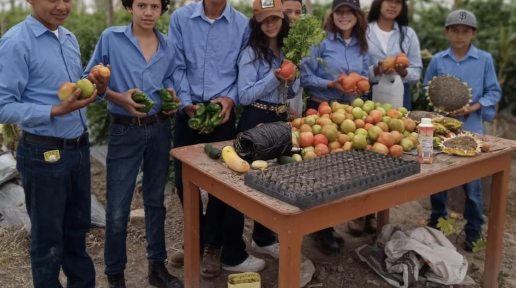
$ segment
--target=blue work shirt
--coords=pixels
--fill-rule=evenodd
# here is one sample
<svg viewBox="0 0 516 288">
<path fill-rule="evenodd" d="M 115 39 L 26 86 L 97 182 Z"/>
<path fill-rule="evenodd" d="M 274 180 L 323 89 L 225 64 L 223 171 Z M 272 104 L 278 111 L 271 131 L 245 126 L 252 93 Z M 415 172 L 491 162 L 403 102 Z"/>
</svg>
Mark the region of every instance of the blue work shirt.
<svg viewBox="0 0 516 288">
<path fill-rule="evenodd" d="M 0 40 L 0 123 L 17 124 L 22 130 L 33 134 L 71 139 L 79 136 L 87 129 L 85 109 L 83 108 L 61 116 L 51 117 L 51 107 L 62 104 L 57 94 L 60 86 L 66 82 L 76 82 L 81 78 L 82 72 L 81 56 L 79 46 L 76 38 L 71 32 L 60 26 L 58 28 L 59 38 L 39 21 L 29 15 L 24 21 L 11 28 Z"/>
<path fill-rule="evenodd" d="M 361 48 L 354 34 L 349 44 L 346 43 L 338 32 L 336 39 L 333 32 L 327 32 L 327 38 L 322 41 L 318 47 L 310 47 L 312 53 L 302 60 L 300 67 L 301 79 L 301 86 L 310 90 L 310 94 L 324 100 L 330 101 L 334 100 L 341 101 L 347 101 L 357 96 L 348 96 L 338 90 L 327 88 L 328 82 L 335 80 L 343 73 L 349 74 L 353 72 L 368 77 L 369 57 L 367 53 L 361 54 Z M 318 58 L 325 60 L 327 64 L 319 63 Z"/>
<path fill-rule="evenodd" d="M 496 113 L 495 105 L 501 100 L 501 89 L 499 85 L 492 58 L 490 54 L 471 45 L 465 57 L 457 61 L 455 56 L 451 48 L 434 55 L 425 73 L 424 88 L 427 88 L 428 82 L 432 80 L 434 76 L 448 75 L 452 75 L 467 83 L 472 90 L 472 105 L 478 102 L 482 105 L 481 109 L 470 113 L 468 117 L 458 117 L 457 119 L 463 121 L 465 130 L 477 133 L 483 133 L 483 119 L 489 122 L 493 120 Z"/>
<path fill-rule="evenodd" d="M 239 72 L 238 79 L 238 92 L 240 105 L 249 105 L 258 100 L 274 104 L 280 104 L 285 103 L 287 99 L 294 98 L 300 89 L 300 83 L 299 79 L 288 84 L 288 90 L 285 86 L 274 74 L 274 70 L 280 68 L 283 61 L 283 51 L 278 59 L 275 55 L 270 66 L 267 60 L 262 59 L 254 61 L 256 53 L 249 45 L 242 52 L 239 58 L 238 63 Z"/>
<path fill-rule="evenodd" d="M 148 62 L 142 52 L 137 39 L 132 32 L 132 23 L 126 26 L 112 27 L 105 30 L 100 37 L 93 54 L 84 73 L 85 77 L 93 67 L 101 62 L 105 65 L 111 65 L 111 75 L 108 88 L 119 93 L 124 93 L 130 89 L 137 88 L 146 94 L 149 99 L 155 101 L 154 105 L 147 115 L 155 114 L 161 112 L 161 100 L 159 96 L 159 91 L 163 88 L 172 88 L 172 75 L 174 71 L 173 54 L 173 49 L 163 34 L 161 34 L 157 29 L 153 29 L 159 39 L 158 49 Z M 112 114 L 131 116 L 132 114 L 120 105 L 113 102 L 109 102 L 108 109 Z"/>
<path fill-rule="evenodd" d="M 378 64 L 379 61 L 383 61 L 388 57 L 396 57 L 399 53 L 403 52 L 400 47 L 399 40 L 400 42 L 401 33 L 405 33 L 405 37 L 402 43 L 403 50 L 407 56 L 410 63 L 407 69 L 407 75 L 402 79 L 404 83 L 415 84 L 419 83 L 423 67 L 420 52 L 420 45 L 417 35 L 413 29 L 409 27 L 403 27 L 403 30 L 400 30 L 398 23 L 394 21 L 393 33 L 389 39 L 387 51 L 384 51 L 378 38 L 374 32 L 377 22 L 370 22 L 367 34 L 367 38 L 369 49 L 368 53 L 370 61 L 369 72 L 369 79 L 371 83 L 378 83 L 381 75 L 375 76 L 374 73 L 374 66 Z"/>
<path fill-rule="evenodd" d="M 229 97 L 238 105 L 237 76 L 237 64 L 238 56 L 248 40 L 249 34 L 249 19 L 227 4 L 221 16 L 214 20 L 207 19 L 204 9 L 204 0 L 183 7 L 175 11 L 170 18 L 168 37 L 175 49 L 175 61 L 178 67 L 174 75 L 174 86 L 179 88 L 178 95 L 184 107 L 199 102 L 205 102 L 220 97 Z"/>
</svg>

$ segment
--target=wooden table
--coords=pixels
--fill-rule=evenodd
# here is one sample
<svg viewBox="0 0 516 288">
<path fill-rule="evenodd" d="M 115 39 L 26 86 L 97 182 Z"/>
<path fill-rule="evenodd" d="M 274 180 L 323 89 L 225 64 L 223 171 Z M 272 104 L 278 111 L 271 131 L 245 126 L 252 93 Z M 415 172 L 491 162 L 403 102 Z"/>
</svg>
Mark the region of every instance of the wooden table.
<svg viewBox="0 0 516 288">
<path fill-rule="evenodd" d="M 300 275 L 301 246 L 304 235 L 373 213 L 378 212 L 378 223 L 379 229 L 389 221 L 389 208 L 424 197 L 493 174 L 485 264 L 484 288 L 497 288 L 501 265 L 502 245 L 512 151 L 516 150 L 516 141 L 481 135 L 491 146 L 491 151 L 472 157 L 460 157 L 437 154 L 432 165 L 421 165 L 421 173 L 344 198 L 305 210 L 300 209 L 250 188 L 243 183 L 243 175 L 235 173 L 226 168 L 222 160 L 211 160 L 203 151 L 204 144 L 200 144 L 173 149 L 170 153 L 183 164 L 184 202 L 184 237 L 185 265 L 184 269 L 185 287 L 190 288 L 200 287 L 199 215 L 200 187 L 241 212 L 277 233 L 281 244 L 279 264 L 279 288 L 299 287 Z M 213 143 L 218 149 L 232 142 Z M 415 160 L 415 156 L 403 156 Z"/>
</svg>

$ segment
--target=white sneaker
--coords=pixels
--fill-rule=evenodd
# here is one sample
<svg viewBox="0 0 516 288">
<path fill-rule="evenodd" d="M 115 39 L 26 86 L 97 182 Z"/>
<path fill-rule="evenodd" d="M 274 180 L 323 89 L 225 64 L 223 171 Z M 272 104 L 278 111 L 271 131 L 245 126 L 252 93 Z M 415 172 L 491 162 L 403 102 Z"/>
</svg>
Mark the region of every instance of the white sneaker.
<svg viewBox="0 0 516 288">
<path fill-rule="evenodd" d="M 258 272 L 264 269 L 266 265 L 265 261 L 261 259 L 255 257 L 251 255 L 249 255 L 247 259 L 245 261 L 238 265 L 234 266 L 230 266 L 222 264 L 222 267 L 224 270 L 238 272 Z"/>
<path fill-rule="evenodd" d="M 280 247 L 278 242 L 275 243 L 268 246 L 261 247 L 257 245 L 253 240 L 252 242 L 252 250 L 258 253 L 265 254 L 267 254 L 275 258 L 275 259 L 279 259 L 279 251 Z"/>
</svg>

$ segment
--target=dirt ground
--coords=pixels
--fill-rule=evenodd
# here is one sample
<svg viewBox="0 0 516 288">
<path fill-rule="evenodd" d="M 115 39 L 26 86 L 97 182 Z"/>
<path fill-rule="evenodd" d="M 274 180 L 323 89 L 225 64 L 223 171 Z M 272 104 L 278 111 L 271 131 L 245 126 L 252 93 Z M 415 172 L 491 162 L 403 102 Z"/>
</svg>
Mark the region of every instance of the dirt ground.
<svg viewBox="0 0 516 288">
<path fill-rule="evenodd" d="M 311 238 L 305 237 L 302 249 L 305 256 L 312 261 L 316 268 L 313 279 L 306 287 L 350 288 L 357 287 L 391 287 L 374 273 L 371 269 L 357 258 L 354 250 L 364 244 L 371 243 L 372 239 L 368 237 L 356 238 L 346 233 L 347 227 L 345 223 L 335 228 L 345 237 L 346 243 L 345 249 L 340 255 L 332 257 L 325 256 L 317 251 Z M 32 287 L 30 264 L 30 259 L 28 254 L 29 240 L 25 231 L 19 228 L 0 228 L 0 288 Z M 127 287 L 150 287 L 147 282 L 146 245 L 143 220 L 129 222 L 127 246 L 128 261 L 126 273 Z M 509 202 L 507 206 L 507 218 L 505 230 L 502 270 L 507 273 L 503 287 L 516 287 L 516 198 L 516 157 L 512 163 L 512 170 L 509 191 Z M 177 249 L 181 249 L 182 239 L 182 210 L 177 196 L 168 191 L 165 204 L 167 209 L 166 228 L 167 245 L 169 256 Z M 417 226 L 420 220 L 428 218 L 430 205 L 428 198 L 391 208 L 391 222 L 407 228 Z M 88 250 L 95 264 L 97 276 L 97 287 L 107 287 L 107 281 L 103 272 L 104 228 L 93 227 L 87 237 Z M 92 192 L 96 195 L 101 203 L 105 205 L 105 167 L 92 158 Z M 468 274 L 478 283 L 467 287 L 481 287 L 483 271 L 483 262 L 473 259 L 474 254 L 465 252 L 461 249 L 462 239 L 450 238 L 460 253 L 466 255 L 470 264 Z M 262 278 L 262 288 L 277 287 L 278 262 L 270 257 L 252 253 L 256 256 L 265 258 L 267 265 L 266 269 L 260 273 Z M 210 281 L 203 280 L 202 287 L 211 288 L 227 287 L 227 272 Z M 132 210 L 143 208 L 142 196 L 137 188 L 132 205 Z M 246 220 L 245 238 L 250 248 L 250 233 L 253 221 Z M 168 266 L 171 273 L 183 279 L 182 270 Z M 463 226 L 464 220 L 459 220 L 456 225 L 458 229 Z M 63 284 L 66 279 L 62 273 L 61 278 Z M 413 287 L 426 287 L 422 283 Z"/>
</svg>

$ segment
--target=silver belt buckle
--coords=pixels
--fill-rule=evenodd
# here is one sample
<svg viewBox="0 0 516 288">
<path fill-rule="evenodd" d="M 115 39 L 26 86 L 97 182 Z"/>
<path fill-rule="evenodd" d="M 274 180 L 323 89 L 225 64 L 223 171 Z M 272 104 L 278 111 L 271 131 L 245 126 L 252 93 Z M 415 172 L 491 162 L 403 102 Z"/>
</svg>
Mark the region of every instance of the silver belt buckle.
<svg viewBox="0 0 516 288">
<path fill-rule="evenodd" d="M 277 106 L 277 112 L 280 113 L 285 113 L 287 111 L 287 107 L 284 105 L 280 105 L 282 106 Z"/>
<path fill-rule="evenodd" d="M 138 120 L 138 126 L 142 126 L 143 125 L 140 121 L 140 119 L 143 119 L 141 118 L 137 118 Z"/>
</svg>

